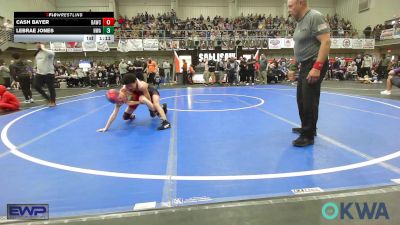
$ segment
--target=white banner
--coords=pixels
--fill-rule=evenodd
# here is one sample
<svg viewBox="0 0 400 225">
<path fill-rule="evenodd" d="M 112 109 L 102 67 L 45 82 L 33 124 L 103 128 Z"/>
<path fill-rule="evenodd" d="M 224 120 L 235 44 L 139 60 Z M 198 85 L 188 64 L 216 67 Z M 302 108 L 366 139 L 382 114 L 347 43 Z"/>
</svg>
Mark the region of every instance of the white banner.
<svg viewBox="0 0 400 225">
<path fill-rule="evenodd" d="M 96 42 L 82 42 L 82 45 L 83 51 L 97 51 L 97 47 Z"/>
<path fill-rule="evenodd" d="M 122 40 L 120 39 L 117 46 L 117 51 L 122 52 L 127 52 L 129 51 L 128 44 L 128 40 Z"/>
<path fill-rule="evenodd" d="M 97 42 L 96 45 L 98 51 L 101 52 L 106 52 L 110 51 L 110 49 L 107 42 Z"/>
<path fill-rule="evenodd" d="M 395 34 L 395 29 L 393 28 L 390 29 L 382 30 L 380 38 L 380 40 L 393 39 Z"/>
<path fill-rule="evenodd" d="M 373 39 L 359 39 L 339 38 L 332 38 L 331 41 L 331 49 L 338 49 L 342 48 L 353 49 L 374 49 L 375 45 L 375 40 Z"/>
<path fill-rule="evenodd" d="M 50 49 L 55 52 L 66 52 L 66 46 L 65 42 L 50 42 Z"/>
<path fill-rule="evenodd" d="M 146 50 L 154 51 L 159 50 L 159 44 L 158 39 L 144 39 L 143 42 L 143 49 Z"/>
<path fill-rule="evenodd" d="M 294 40 L 291 38 L 285 38 L 284 40 L 283 38 L 282 47 L 283 48 L 294 48 Z"/>
<path fill-rule="evenodd" d="M 343 38 L 342 40 L 341 38 L 342 48 L 347 49 L 352 49 L 352 42 L 350 38 Z"/>
<path fill-rule="evenodd" d="M 82 43 L 78 42 L 67 42 L 66 45 L 66 51 L 69 52 L 81 52 L 83 51 L 82 47 Z"/>
<path fill-rule="evenodd" d="M 280 38 L 274 39 L 270 38 L 272 39 L 269 39 L 269 43 L 268 48 L 271 49 L 281 49 L 282 43 L 284 39 Z"/>
<path fill-rule="evenodd" d="M 128 44 L 128 40 L 122 40 L 120 39 L 117 46 L 117 51 L 122 52 L 128 52 L 129 50 Z"/>
<path fill-rule="evenodd" d="M 399 39 L 400 37 L 400 27 L 399 27 L 395 29 L 395 32 L 393 37 L 396 39 Z"/>
<path fill-rule="evenodd" d="M 171 50 L 175 49 L 179 49 L 179 40 L 167 40 L 166 43 L 166 49 Z"/>
<path fill-rule="evenodd" d="M 218 53 L 212 52 L 208 53 L 204 52 L 206 53 L 199 53 L 198 56 L 200 62 L 206 59 L 209 60 L 213 59 L 214 61 L 218 62 L 222 59 L 227 60 L 229 59 L 227 58 L 236 57 L 236 53 L 234 52 L 226 53 L 228 52 L 222 53 Z"/>
<path fill-rule="evenodd" d="M 118 51 L 122 52 L 137 51 L 143 51 L 143 44 L 141 39 L 130 39 L 122 40 L 120 39 L 118 43 L 117 50 Z"/>
<path fill-rule="evenodd" d="M 331 41 L 331 49 L 338 49 L 342 48 L 342 44 L 340 39 L 338 38 L 332 38 Z"/>
<path fill-rule="evenodd" d="M 364 39 L 363 44 L 363 49 L 374 49 L 375 47 L 375 39 Z"/>
<path fill-rule="evenodd" d="M 159 50 L 166 50 L 167 48 L 167 44 L 165 40 L 160 40 L 159 45 Z"/>
<path fill-rule="evenodd" d="M 355 49 L 363 49 L 363 39 L 351 39 L 352 44 L 352 48 Z"/>
<path fill-rule="evenodd" d="M 129 39 L 128 42 L 128 47 L 129 51 L 143 51 L 143 44 L 142 39 Z"/>
</svg>

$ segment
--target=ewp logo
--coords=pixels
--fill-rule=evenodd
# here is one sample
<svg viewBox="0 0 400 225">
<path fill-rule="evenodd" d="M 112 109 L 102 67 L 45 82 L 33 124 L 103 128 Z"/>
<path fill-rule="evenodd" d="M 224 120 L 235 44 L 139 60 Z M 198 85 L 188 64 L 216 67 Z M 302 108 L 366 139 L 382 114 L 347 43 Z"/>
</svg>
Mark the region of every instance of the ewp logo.
<svg viewBox="0 0 400 225">
<path fill-rule="evenodd" d="M 329 203 L 324 204 L 322 208 L 322 215 L 325 219 L 329 220 L 333 220 L 339 216 L 341 220 L 347 219 L 352 220 L 356 218 L 361 220 L 368 219 L 370 220 L 375 219 L 375 220 L 380 219 L 384 219 L 388 220 L 390 219 L 385 203 L 381 203 L 373 202 L 371 206 L 367 203 L 350 202 L 348 203 L 340 203 L 340 209 L 338 205 L 332 202 L 327 202 Z M 355 207 L 355 210 L 350 210 Z"/>
<path fill-rule="evenodd" d="M 16 204 L 8 204 L 7 207 L 7 219 L 11 219 L 15 220 L 22 219 L 38 219 L 42 220 L 45 219 L 49 219 L 49 208 L 47 204 L 20 204 L 22 205 Z"/>
</svg>

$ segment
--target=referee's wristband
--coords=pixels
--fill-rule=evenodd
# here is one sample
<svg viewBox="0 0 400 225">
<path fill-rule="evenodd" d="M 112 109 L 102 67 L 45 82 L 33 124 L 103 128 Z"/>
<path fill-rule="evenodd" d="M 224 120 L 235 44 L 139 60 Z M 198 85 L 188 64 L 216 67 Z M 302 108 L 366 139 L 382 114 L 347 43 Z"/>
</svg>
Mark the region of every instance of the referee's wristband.
<svg viewBox="0 0 400 225">
<path fill-rule="evenodd" d="M 316 61 L 313 66 L 314 69 L 321 71 L 324 65 L 324 62 L 320 62 Z"/>
</svg>

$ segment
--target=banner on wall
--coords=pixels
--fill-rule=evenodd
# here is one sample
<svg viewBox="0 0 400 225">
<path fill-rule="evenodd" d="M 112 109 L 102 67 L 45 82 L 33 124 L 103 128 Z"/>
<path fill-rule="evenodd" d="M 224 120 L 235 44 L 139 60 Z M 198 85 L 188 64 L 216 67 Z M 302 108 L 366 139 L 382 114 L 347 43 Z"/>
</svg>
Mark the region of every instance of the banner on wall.
<svg viewBox="0 0 400 225">
<path fill-rule="evenodd" d="M 400 37 L 400 27 L 399 27 L 395 29 L 395 32 L 393 37 L 396 39 L 399 39 Z"/>
<path fill-rule="evenodd" d="M 78 42 L 66 42 L 66 51 L 69 52 L 81 52 L 83 51 L 82 47 L 82 43 Z"/>
<path fill-rule="evenodd" d="M 363 49 L 363 39 L 351 39 L 352 44 L 352 48 L 355 49 Z"/>
<path fill-rule="evenodd" d="M 166 40 L 166 49 L 169 50 L 175 50 L 179 49 L 179 40 L 175 40 L 169 39 L 171 40 Z"/>
<path fill-rule="evenodd" d="M 144 45 L 142 39 L 128 39 L 128 50 L 131 51 L 143 51 L 144 47 Z"/>
<path fill-rule="evenodd" d="M 391 29 L 382 30 L 381 34 L 380 39 L 381 40 L 393 39 L 395 34 L 395 28 L 391 28 Z"/>
<path fill-rule="evenodd" d="M 167 42 L 164 40 L 160 40 L 159 43 L 159 50 L 167 50 Z"/>
<path fill-rule="evenodd" d="M 128 52 L 129 50 L 128 44 L 128 40 L 122 40 L 120 39 L 117 46 L 117 51 L 122 52 Z"/>
<path fill-rule="evenodd" d="M 66 46 L 65 42 L 50 42 L 50 50 L 54 51 L 55 52 L 66 52 Z"/>
<path fill-rule="evenodd" d="M 97 51 L 97 47 L 96 42 L 82 42 L 82 45 L 83 51 Z"/>
<path fill-rule="evenodd" d="M 101 52 L 106 52 L 110 51 L 110 49 L 107 42 L 97 42 L 96 45 L 98 51 Z"/>
<path fill-rule="evenodd" d="M 375 39 L 364 39 L 363 42 L 363 49 L 374 49 L 375 45 Z"/>
<path fill-rule="evenodd" d="M 341 45 L 339 38 L 332 38 L 331 41 L 331 47 L 329 48 L 334 49 L 340 49 L 342 47 L 342 43 Z"/>
<path fill-rule="evenodd" d="M 342 45 L 341 47 L 345 49 L 352 49 L 352 42 L 350 38 L 344 38 L 340 40 Z"/>
<path fill-rule="evenodd" d="M 294 42 L 293 38 L 285 38 L 284 40 L 283 38 L 282 47 L 283 48 L 294 48 Z"/>
<path fill-rule="evenodd" d="M 159 44 L 158 39 L 143 39 L 143 49 L 146 51 L 155 51 L 159 50 Z"/>
<path fill-rule="evenodd" d="M 235 52 L 227 53 L 219 53 L 211 52 L 213 53 L 201 52 L 203 53 L 199 53 L 198 56 L 199 62 L 201 62 L 205 60 L 205 59 L 209 60 L 213 59 L 213 60 L 218 62 L 219 61 L 222 59 L 227 60 L 232 57 L 235 57 L 236 59 L 236 54 Z"/>
<path fill-rule="evenodd" d="M 282 43 L 284 39 L 280 38 L 270 38 L 268 44 L 268 48 L 271 49 L 281 49 L 282 47 Z"/>
<path fill-rule="evenodd" d="M 359 39 L 341 38 L 332 38 L 331 41 L 331 49 L 374 49 L 375 45 L 375 40 L 373 39 Z"/>
<path fill-rule="evenodd" d="M 117 51 L 123 52 L 136 51 L 143 51 L 143 44 L 141 39 L 130 39 L 122 40 L 120 39 L 117 47 Z"/>
</svg>

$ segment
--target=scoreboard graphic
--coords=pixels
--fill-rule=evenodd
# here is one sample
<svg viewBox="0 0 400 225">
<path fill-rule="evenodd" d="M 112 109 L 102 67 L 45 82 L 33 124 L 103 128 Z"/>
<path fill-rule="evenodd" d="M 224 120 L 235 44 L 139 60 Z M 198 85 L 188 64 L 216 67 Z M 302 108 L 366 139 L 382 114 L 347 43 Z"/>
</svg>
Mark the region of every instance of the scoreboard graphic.
<svg viewBox="0 0 400 225">
<path fill-rule="evenodd" d="M 114 25 L 115 21 L 113 12 L 14 12 L 14 42 L 92 42 L 114 42 Z"/>
</svg>

